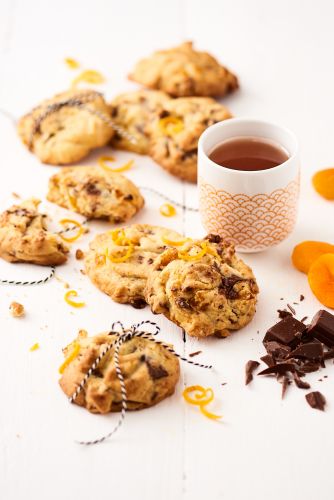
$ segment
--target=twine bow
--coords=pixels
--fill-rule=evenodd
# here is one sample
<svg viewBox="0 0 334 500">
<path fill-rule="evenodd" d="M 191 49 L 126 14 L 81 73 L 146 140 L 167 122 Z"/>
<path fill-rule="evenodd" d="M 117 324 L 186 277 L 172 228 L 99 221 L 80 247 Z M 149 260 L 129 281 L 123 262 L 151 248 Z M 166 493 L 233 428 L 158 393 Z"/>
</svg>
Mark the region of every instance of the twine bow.
<svg viewBox="0 0 334 500">
<path fill-rule="evenodd" d="M 114 360 L 116 373 L 120 383 L 122 400 L 121 405 L 121 414 L 117 423 L 111 432 L 97 439 L 89 441 L 78 441 L 78 444 L 85 445 L 93 445 L 101 443 L 116 433 L 123 423 L 127 409 L 127 393 L 123 376 L 119 361 L 119 353 L 121 345 L 135 337 L 145 338 L 162 346 L 169 352 L 183 361 L 198 367 L 208 369 L 212 369 L 212 365 L 206 365 L 195 362 L 176 353 L 172 347 L 162 341 L 153 338 L 160 332 L 160 327 L 155 323 L 148 320 L 145 320 L 137 324 L 134 324 L 126 331 L 121 321 L 117 321 L 113 323 L 109 335 L 116 335 L 117 337 L 113 343 L 107 345 L 100 354 L 94 361 L 74 393 L 69 398 L 69 402 L 73 403 L 84 388 L 88 380 L 99 364 L 109 351 L 114 347 Z M 139 329 L 144 325 L 150 325 L 155 328 L 155 332 L 148 332 Z M 115 328 L 120 327 L 120 331 Z"/>
</svg>

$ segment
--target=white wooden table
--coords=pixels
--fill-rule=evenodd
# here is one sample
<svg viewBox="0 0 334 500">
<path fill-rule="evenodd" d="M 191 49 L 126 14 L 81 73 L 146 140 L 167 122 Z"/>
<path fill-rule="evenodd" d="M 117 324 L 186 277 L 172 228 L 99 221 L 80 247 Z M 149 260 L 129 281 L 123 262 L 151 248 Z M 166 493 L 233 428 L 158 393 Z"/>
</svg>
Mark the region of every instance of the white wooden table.
<svg viewBox="0 0 334 500">
<path fill-rule="evenodd" d="M 136 86 L 125 79 L 137 58 L 191 38 L 202 48 L 211 51 L 240 76 L 241 90 L 224 101 L 236 115 L 270 119 L 295 130 L 302 147 L 302 194 L 298 224 L 294 234 L 277 248 L 245 259 L 254 268 L 261 290 L 257 315 L 249 327 L 225 340 L 182 341 L 180 330 L 162 317 L 152 316 L 147 308 L 139 311 L 111 302 L 80 273 L 81 264 L 72 255 L 68 264 L 58 269 L 56 274 L 79 292 L 87 307 L 76 311 L 64 303 L 64 285 L 56 279 L 44 286 L 27 288 L 0 286 L 1 379 L 0 392 L 0 495 L 3 500 L 137 499 L 186 500 L 206 499 L 246 500 L 328 500 L 333 498 L 334 418 L 334 367 L 327 368 L 328 379 L 318 383 L 319 373 L 309 376 L 313 389 L 322 390 L 329 402 L 325 414 L 308 408 L 302 390 L 290 389 L 282 402 L 278 383 L 258 378 L 249 388 L 244 386 L 244 362 L 257 358 L 263 353 L 262 340 L 265 330 L 277 319 L 276 309 L 282 306 L 281 297 L 292 303 L 303 293 L 306 301 L 296 307 L 299 317 L 313 315 L 320 307 L 308 288 L 305 276 L 293 269 L 289 259 L 294 244 L 306 239 L 334 240 L 333 218 L 334 205 L 321 199 L 313 190 L 309 179 L 315 170 L 333 165 L 334 68 L 333 57 L 333 27 L 334 5 L 331 0 L 283 0 L 279 2 L 264 0 L 151 1 L 71 0 L 0 0 L 0 107 L 18 117 L 42 99 L 67 88 L 74 75 L 63 63 L 64 56 L 76 57 L 85 67 L 101 70 L 108 80 L 103 88 L 108 98 Z M 203 350 L 196 360 L 213 363 L 214 373 L 183 365 L 181 380 L 175 395 L 156 407 L 127 415 L 125 424 L 114 438 L 97 447 L 82 448 L 74 440 L 96 438 L 112 429 L 117 415 L 95 416 L 69 403 L 58 387 L 58 367 L 62 359 L 61 348 L 73 339 L 80 327 L 94 334 L 109 328 L 112 321 L 122 319 L 127 325 L 145 318 L 156 320 L 162 328 L 161 336 L 183 354 Z M 20 143 L 10 122 L 0 115 L 1 173 L 0 210 L 13 203 L 13 190 L 23 197 L 36 196 L 45 200 L 48 178 L 57 168 L 41 165 Z M 117 152 L 116 158 L 137 160 L 128 176 L 138 184 L 153 187 L 178 200 L 197 206 L 196 188 L 173 179 L 148 158 Z M 193 237 L 204 234 L 197 214 L 181 213 L 168 220 L 159 215 L 160 200 L 153 195 L 146 195 L 146 208 L 132 221 L 166 225 Z M 181 394 L 184 386 L 196 383 L 213 387 L 217 398 L 213 409 L 224 414 L 223 422 L 208 421 L 193 407 L 185 405 Z M 47 274 L 47 270 L 36 266 L 10 265 L 1 261 L 0 277 L 33 279 Z M 25 319 L 12 319 L 7 309 L 12 299 L 23 303 L 27 312 Z M 91 232 L 72 247 L 85 249 L 94 234 L 107 228 L 106 223 L 91 223 Z M 43 201 L 43 207 L 56 222 L 67 212 Z M 94 164 L 101 151 L 88 157 L 85 164 Z M 37 341 L 41 349 L 31 353 L 28 348 Z"/>
</svg>

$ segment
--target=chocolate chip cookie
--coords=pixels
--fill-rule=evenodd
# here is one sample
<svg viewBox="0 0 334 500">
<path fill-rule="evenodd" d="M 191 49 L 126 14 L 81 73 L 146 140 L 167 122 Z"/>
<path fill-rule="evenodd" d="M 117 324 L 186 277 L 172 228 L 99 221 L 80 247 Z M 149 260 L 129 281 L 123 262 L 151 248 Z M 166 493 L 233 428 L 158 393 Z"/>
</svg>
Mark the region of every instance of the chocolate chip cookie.
<svg viewBox="0 0 334 500">
<path fill-rule="evenodd" d="M 119 95 L 111 102 L 110 109 L 111 115 L 114 122 L 129 134 L 134 139 L 134 143 L 130 141 L 116 132 L 112 140 L 112 145 L 117 148 L 132 151 L 141 154 L 147 154 L 149 149 L 149 134 L 147 129 L 148 125 L 152 120 L 161 110 L 161 105 L 171 98 L 164 92 L 148 90 L 140 90 Z"/>
<path fill-rule="evenodd" d="M 149 88 L 161 90 L 175 97 L 192 96 L 222 96 L 238 88 L 238 81 L 236 76 L 218 62 L 213 56 L 206 52 L 201 52 L 194 50 L 192 42 L 186 42 L 174 48 L 167 50 L 161 50 L 154 53 L 149 57 L 138 62 L 129 78 Z"/>
<path fill-rule="evenodd" d="M 85 258 L 85 267 L 87 275 L 99 289 L 109 295 L 116 302 L 131 304 L 134 308 L 141 308 L 146 306 L 144 295 L 144 290 L 147 278 L 152 269 L 156 257 L 166 249 L 171 242 L 179 242 L 183 240 L 182 236 L 176 232 L 165 228 L 143 224 L 135 224 L 119 230 L 106 232 L 98 235 L 91 243 Z"/>
<path fill-rule="evenodd" d="M 64 243 L 59 235 L 49 232 L 46 227 L 46 215 L 39 213 L 38 208 L 40 201 L 35 199 L 30 199 L 18 205 L 14 205 L 0 215 L 0 257 L 9 262 L 21 262 L 32 263 L 42 265 L 58 265 L 66 262 L 69 251 L 68 247 Z"/>
<path fill-rule="evenodd" d="M 186 97 L 171 100 L 164 102 L 159 117 L 153 121 L 149 128 L 149 132 L 151 137 L 150 154 L 154 160 L 158 163 L 166 170 L 177 177 L 192 182 L 196 182 L 197 178 L 197 149 L 199 137 L 206 128 L 215 123 L 233 117 L 228 109 L 213 99 L 202 97 Z"/>
<path fill-rule="evenodd" d="M 64 167 L 56 174 L 52 176 L 49 182 L 49 188 L 47 199 L 61 206 L 72 210 L 90 219 L 105 219 L 115 223 L 125 222 L 135 215 L 144 206 L 144 200 L 136 186 L 129 180 L 119 173 L 110 172 L 105 170 L 101 167 L 81 166 L 74 167 Z"/>
<path fill-rule="evenodd" d="M 44 163 L 59 165 L 74 163 L 86 157 L 92 149 L 106 145 L 114 134 L 113 130 L 107 123 L 110 118 L 109 109 L 102 95 L 94 90 L 71 90 L 57 95 L 51 99 L 46 100 L 36 107 L 29 113 L 21 118 L 18 125 L 18 132 L 24 144 Z"/>
<path fill-rule="evenodd" d="M 206 239 L 186 243 L 181 251 L 171 247 L 162 253 L 154 262 L 152 271 L 148 277 L 145 293 L 146 300 L 154 313 L 161 313 L 185 330 L 189 335 L 197 337 L 205 337 L 215 335 L 221 337 L 227 336 L 231 330 L 238 330 L 250 322 L 255 313 L 258 288 L 252 270 L 239 258 L 235 254 L 233 246 L 224 243 L 218 235 L 209 235 Z"/>
<path fill-rule="evenodd" d="M 174 393 L 175 387 L 179 379 L 180 368 L 178 358 L 162 346 L 157 344 L 150 339 L 135 337 L 121 345 L 119 359 L 121 371 L 124 378 L 127 395 L 127 410 L 137 410 L 153 406 Z M 105 356 L 89 378 L 84 389 L 77 397 L 74 402 L 93 413 L 101 413 L 116 412 L 121 410 L 121 388 L 116 372 L 114 358 L 114 347 Z M 66 358 L 73 352 L 74 345 L 78 354 L 65 368 L 59 383 L 66 396 L 72 396 L 97 357 L 108 344 L 114 343 L 117 338 L 116 334 L 103 333 L 89 338 L 82 332 L 75 341 L 66 347 L 63 351 Z"/>
</svg>

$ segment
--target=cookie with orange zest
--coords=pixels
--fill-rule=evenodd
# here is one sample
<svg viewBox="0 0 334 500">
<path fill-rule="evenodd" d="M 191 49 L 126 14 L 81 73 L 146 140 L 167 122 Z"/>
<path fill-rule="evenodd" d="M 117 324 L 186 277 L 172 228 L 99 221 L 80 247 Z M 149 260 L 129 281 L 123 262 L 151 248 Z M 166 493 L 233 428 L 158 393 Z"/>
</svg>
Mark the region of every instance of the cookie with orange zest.
<svg viewBox="0 0 334 500">
<path fill-rule="evenodd" d="M 180 248 L 169 248 L 156 259 L 146 284 L 145 295 L 146 300 L 154 313 L 161 313 L 186 331 L 189 335 L 197 337 L 217 336 L 224 337 L 228 335 L 230 331 L 238 330 L 250 322 L 255 313 L 258 290 L 257 284 L 251 269 L 235 254 L 233 246 L 226 243 L 217 235 L 209 235 L 205 240 L 188 241 Z"/>
<path fill-rule="evenodd" d="M 114 223 L 125 222 L 134 216 L 144 205 L 144 199 L 135 184 L 121 174 L 105 170 L 99 167 L 87 166 L 78 166 L 74 167 L 64 167 L 49 179 L 49 190 L 47 196 L 48 200 L 60 206 L 74 211 L 90 219 L 104 219 Z"/>
<path fill-rule="evenodd" d="M 143 224 L 136 224 L 122 228 L 105 232 L 95 237 L 91 243 L 89 251 L 85 255 L 85 263 L 86 273 L 95 285 L 102 291 L 111 296 L 114 301 L 122 303 L 128 303 L 137 308 L 145 307 L 144 288 L 156 257 L 167 248 L 166 238 L 169 242 L 179 242 L 185 239 L 179 233 L 165 228 Z M 177 247 L 182 250 L 182 245 Z"/>
<path fill-rule="evenodd" d="M 9 262 L 23 262 L 49 266 L 62 264 L 66 262 L 68 256 L 69 250 L 68 246 L 64 243 L 60 235 L 48 231 L 46 223 L 47 216 L 39 212 L 38 208 L 40 201 L 36 199 L 30 199 L 23 202 L 19 205 L 14 205 L 0 215 L 0 257 Z"/>
<path fill-rule="evenodd" d="M 132 92 L 124 93 L 118 96 L 111 102 L 110 107 L 111 116 L 115 123 L 128 133 L 136 141 L 130 142 L 127 138 L 116 133 L 112 139 L 112 145 L 117 148 L 132 151 L 141 154 L 148 154 L 149 148 L 150 136 L 148 126 L 160 112 L 162 108 L 162 104 L 170 99 L 168 95 L 161 91 L 147 90 L 140 90 Z"/>
<path fill-rule="evenodd" d="M 151 139 L 149 153 L 156 162 L 166 170 L 176 177 L 192 182 L 196 182 L 197 178 L 197 148 L 199 137 L 206 128 L 215 123 L 226 119 L 231 118 L 231 114 L 227 108 L 213 99 L 204 97 L 186 97 L 169 100 L 163 103 L 160 115 L 150 124 L 148 128 Z"/>
</svg>

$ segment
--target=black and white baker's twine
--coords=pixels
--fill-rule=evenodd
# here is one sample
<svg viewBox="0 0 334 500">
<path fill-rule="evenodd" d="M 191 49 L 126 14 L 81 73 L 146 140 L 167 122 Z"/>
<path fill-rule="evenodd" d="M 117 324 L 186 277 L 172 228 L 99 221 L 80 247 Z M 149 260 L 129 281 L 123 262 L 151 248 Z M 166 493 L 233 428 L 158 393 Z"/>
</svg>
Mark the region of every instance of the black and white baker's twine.
<svg viewBox="0 0 334 500">
<path fill-rule="evenodd" d="M 0 284 L 16 285 L 21 286 L 28 286 L 44 284 L 45 283 L 52 279 L 55 273 L 55 268 L 53 265 L 48 276 L 42 279 L 33 281 L 24 281 L 6 280 L 0 279 Z"/>
<path fill-rule="evenodd" d="M 182 209 L 193 212 L 199 212 L 198 208 L 189 207 L 185 205 L 175 201 L 165 195 L 154 189 L 149 187 L 144 186 L 140 186 L 139 189 L 145 191 L 150 192 L 160 197 L 166 201 Z"/>
<path fill-rule="evenodd" d="M 121 407 L 121 414 L 115 427 L 107 434 L 97 439 L 89 441 L 78 441 L 79 444 L 86 445 L 93 445 L 101 443 L 116 433 L 123 423 L 127 408 L 127 393 L 124 380 L 119 361 L 119 352 L 121 345 L 134 337 L 138 337 L 145 338 L 155 343 L 164 347 L 167 351 L 176 356 L 181 360 L 198 367 L 208 369 L 212 369 L 212 365 L 205 365 L 191 360 L 176 353 L 172 347 L 162 341 L 153 338 L 160 332 L 160 327 L 155 323 L 148 320 L 145 320 L 137 324 L 133 324 L 130 328 L 126 330 L 120 321 L 113 323 L 109 335 L 116 335 L 117 337 L 113 343 L 107 345 L 97 358 L 96 358 L 73 394 L 69 398 L 69 402 L 73 403 L 85 387 L 88 380 L 100 363 L 104 357 L 110 350 L 114 348 L 114 360 L 117 377 L 120 383 L 122 400 Z M 155 328 L 155 332 L 148 332 L 139 329 L 144 325 L 149 325 Z M 118 326 L 120 330 L 115 329 Z"/>
</svg>

